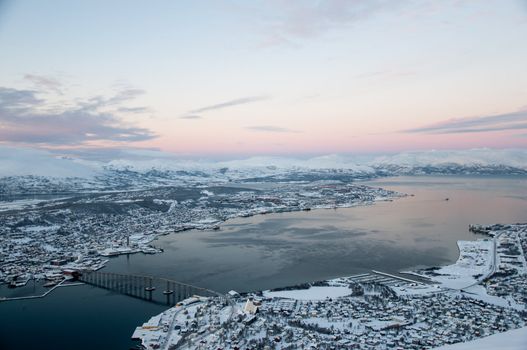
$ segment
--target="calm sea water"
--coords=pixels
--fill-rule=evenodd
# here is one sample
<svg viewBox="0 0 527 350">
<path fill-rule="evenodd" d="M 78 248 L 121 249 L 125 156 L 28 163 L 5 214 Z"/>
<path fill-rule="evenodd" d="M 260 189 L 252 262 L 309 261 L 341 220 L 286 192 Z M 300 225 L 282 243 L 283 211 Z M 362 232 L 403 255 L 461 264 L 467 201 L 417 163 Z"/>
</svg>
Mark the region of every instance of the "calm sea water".
<svg viewBox="0 0 527 350">
<path fill-rule="evenodd" d="M 369 206 L 345 209 L 275 214 L 231 220 L 223 224 L 219 231 L 189 231 L 162 237 L 154 243 L 165 250 L 164 254 L 123 256 L 112 259 L 105 270 L 109 271 L 152 275 L 170 278 L 220 291 L 236 290 L 245 291 L 264 289 L 358 273 L 373 269 L 394 272 L 420 266 L 432 266 L 454 262 L 458 255 L 456 241 L 460 239 L 474 239 L 478 237 L 467 230 L 470 223 L 490 224 L 495 223 L 527 222 L 527 177 L 398 177 L 365 182 L 369 185 L 382 187 L 414 195 L 391 202 L 382 202 Z M 129 338 L 134 328 L 151 316 L 162 311 L 163 307 L 87 286 L 60 288 L 44 299 L 28 301 L 0 303 L 0 349 L 34 349 L 46 344 L 45 349 L 127 349 L 131 344 Z"/>
</svg>

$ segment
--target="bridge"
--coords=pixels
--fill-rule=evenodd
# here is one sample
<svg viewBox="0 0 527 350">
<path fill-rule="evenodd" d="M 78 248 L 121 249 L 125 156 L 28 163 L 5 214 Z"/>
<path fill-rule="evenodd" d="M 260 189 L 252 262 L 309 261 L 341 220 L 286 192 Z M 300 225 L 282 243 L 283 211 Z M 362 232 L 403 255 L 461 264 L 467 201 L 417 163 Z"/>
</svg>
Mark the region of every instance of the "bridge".
<svg viewBox="0 0 527 350">
<path fill-rule="evenodd" d="M 84 272 L 78 276 L 78 280 L 84 283 L 136 298 L 141 299 L 160 304 L 175 305 L 180 301 L 195 295 L 207 297 L 218 297 L 226 301 L 226 295 L 208 289 L 195 286 L 168 279 L 150 276 L 133 275 L 94 271 L 92 272 Z"/>
</svg>

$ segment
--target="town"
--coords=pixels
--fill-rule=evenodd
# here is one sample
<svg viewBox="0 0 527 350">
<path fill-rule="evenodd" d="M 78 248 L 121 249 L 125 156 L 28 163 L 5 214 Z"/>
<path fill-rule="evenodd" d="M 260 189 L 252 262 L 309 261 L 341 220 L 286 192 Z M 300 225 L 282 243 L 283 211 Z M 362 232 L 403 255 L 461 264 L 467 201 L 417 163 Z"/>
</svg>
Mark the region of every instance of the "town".
<svg viewBox="0 0 527 350">
<path fill-rule="evenodd" d="M 214 186 L 198 185 L 182 187 L 169 186 L 147 189 L 85 193 L 40 201 L 24 200 L 5 202 L 0 210 L 0 281 L 12 287 L 24 286 L 31 279 L 44 281 L 46 287 L 54 286 L 64 279 L 64 272 L 97 270 L 104 267 L 110 256 L 135 253 L 152 254 L 159 253 L 160 249 L 154 247 L 151 242 L 160 235 L 193 229 L 217 229 L 221 223 L 228 219 L 262 214 L 328 208 L 336 208 L 370 204 L 382 200 L 391 200 L 404 195 L 392 191 L 349 183 L 321 181 L 310 184 L 294 183 L 252 187 L 248 185 Z"/>
<path fill-rule="evenodd" d="M 144 349 L 349 349 L 429 349 L 455 343 L 465 342 L 525 326 L 527 322 L 527 274 L 524 250 L 527 243 L 527 224 L 471 226 L 472 231 L 486 236 L 475 241 L 458 243 L 461 249 L 458 261 L 452 265 L 413 272 L 412 279 L 376 271 L 353 276 L 317 282 L 276 290 L 241 294 L 231 290 L 226 297 L 190 297 L 138 327 L 132 337 L 140 341 Z M 414 280 L 414 274 L 422 277 Z"/>
</svg>

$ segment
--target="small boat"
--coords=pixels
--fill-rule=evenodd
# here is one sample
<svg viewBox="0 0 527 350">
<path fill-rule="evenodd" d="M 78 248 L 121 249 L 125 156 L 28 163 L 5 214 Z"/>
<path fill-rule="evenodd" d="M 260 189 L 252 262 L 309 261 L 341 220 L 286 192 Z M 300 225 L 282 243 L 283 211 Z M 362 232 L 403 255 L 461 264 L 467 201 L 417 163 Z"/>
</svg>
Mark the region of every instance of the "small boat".
<svg viewBox="0 0 527 350">
<path fill-rule="evenodd" d="M 174 291 L 172 290 L 167 290 L 163 291 L 164 296 L 165 295 L 169 295 L 174 293 Z"/>
<path fill-rule="evenodd" d="M 145 291 L 151 292 L 155 290 L 157 288 L 153 287 L 145 287 Z"/>
</svg>

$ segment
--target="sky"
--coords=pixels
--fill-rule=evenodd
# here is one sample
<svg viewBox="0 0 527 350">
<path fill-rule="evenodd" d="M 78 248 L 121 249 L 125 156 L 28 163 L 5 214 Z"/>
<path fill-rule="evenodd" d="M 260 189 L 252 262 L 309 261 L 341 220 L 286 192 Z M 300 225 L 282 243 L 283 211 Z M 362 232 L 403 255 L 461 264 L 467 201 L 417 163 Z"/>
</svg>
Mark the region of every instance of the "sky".
<svg viewBox="0 0 527 350">
<path fill-rule="evenodd" d="M 527 0 L 417 1 L 350 0 L 186 1 L 140 1 L 0 0 L 0 145 L 55 150 L 149 149 L 189 156 L 292 155 L 393 153 L 413 150 L 491 148 L 527 148 Z"/>
</svg>

